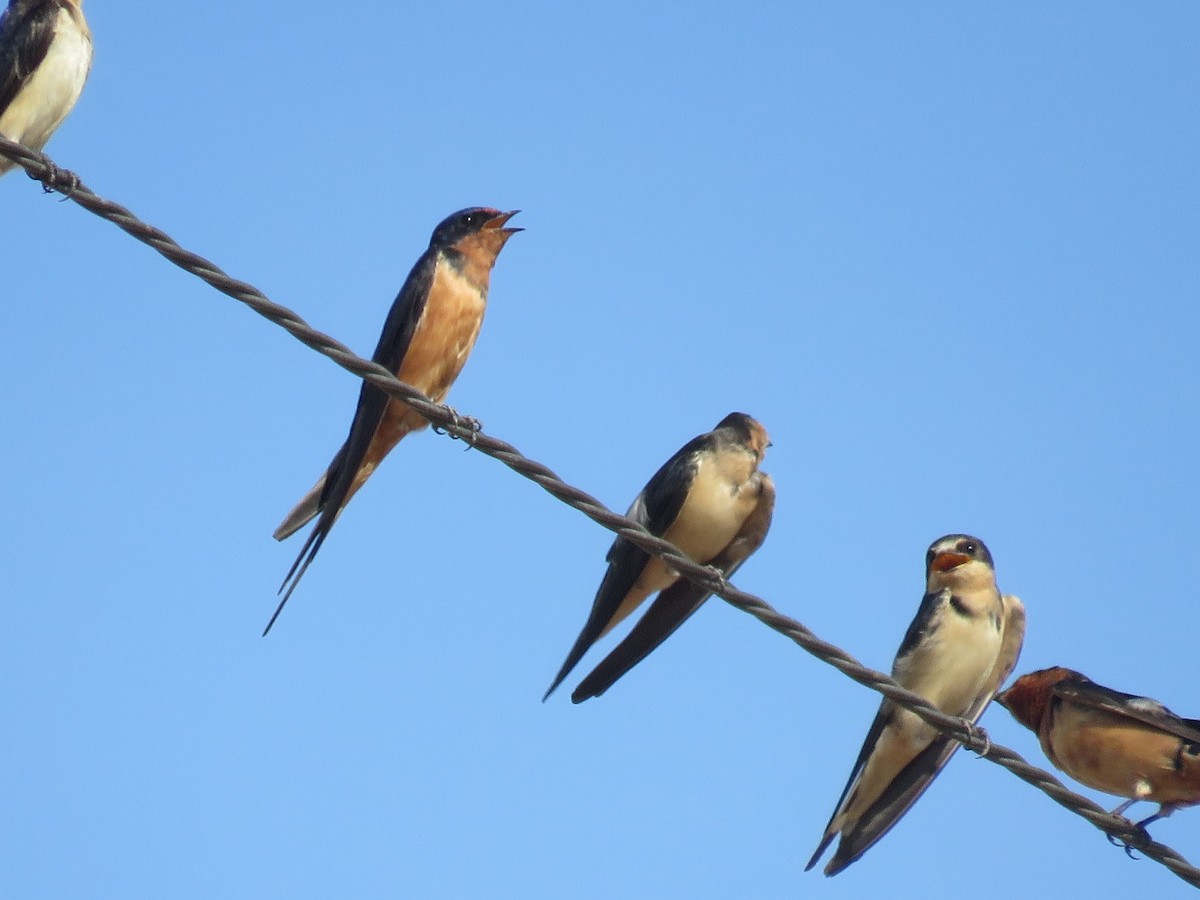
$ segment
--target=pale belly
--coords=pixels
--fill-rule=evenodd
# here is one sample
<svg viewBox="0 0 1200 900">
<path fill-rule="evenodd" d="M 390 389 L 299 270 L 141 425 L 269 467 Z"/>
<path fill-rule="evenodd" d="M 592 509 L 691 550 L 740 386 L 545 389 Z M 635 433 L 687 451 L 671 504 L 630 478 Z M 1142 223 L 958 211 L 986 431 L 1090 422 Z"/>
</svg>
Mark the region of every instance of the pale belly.
<svg viewBox="0 0 1200 900">
<path fill-rule="evenodd" d="M 91 41 L 75 28 L 61 24 L 60 33 L 52 43 L 45 59 L 0 117 L 0 133 L 32 149 L 40 150 L 74 105 L 80 96 L 90 68 L 92 53 Z M 70 20 L 69 13 L 61 12 L 60 17 Z"/>
<path fill-rule="evenodd" d="M 706 462 L 701 463 L 688 495 L 675 520 L 662 536 L 681 550 L 685 555 L 701 564 L 706 564 L 725 549 L 735 538 L 759 502 L 760 494 L 750 464 L 742 464 L 747 471 L 737 473 L 745 480 L 733 482 L 724 471 Z M 636 582 L 602 633 L 606 634 L 633 611 L 650 595 L 673 585 L 681 576 L 660 557 L 654 556 L 649 559 Z"/>
</svg>

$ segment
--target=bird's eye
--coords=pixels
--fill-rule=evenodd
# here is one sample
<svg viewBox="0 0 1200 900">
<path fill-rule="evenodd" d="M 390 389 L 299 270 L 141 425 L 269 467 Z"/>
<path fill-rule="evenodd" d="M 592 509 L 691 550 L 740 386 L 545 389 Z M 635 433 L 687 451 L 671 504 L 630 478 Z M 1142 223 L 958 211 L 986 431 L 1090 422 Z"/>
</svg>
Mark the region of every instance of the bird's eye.
<svg viewBox="0 0 1200 900">
<path fill-rule="evenodd" d="M 977 551 L 977 546 L 974 542 L 966 541 L 958 544 L 958 549 L 969 555 L 973 555 Z"/>
</svg>

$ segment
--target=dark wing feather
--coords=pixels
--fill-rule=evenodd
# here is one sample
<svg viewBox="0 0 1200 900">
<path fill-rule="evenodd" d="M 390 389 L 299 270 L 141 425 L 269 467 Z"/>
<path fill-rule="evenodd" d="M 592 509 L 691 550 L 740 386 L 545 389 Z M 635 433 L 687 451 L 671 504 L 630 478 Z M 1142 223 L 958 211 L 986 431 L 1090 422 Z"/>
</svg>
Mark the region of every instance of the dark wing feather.
<svg viewBox="0 0 1200 900">
<path fill-rule="evenodd" d="M 547 699 L 566 677 L 604 630 L 642 573 L 650 557 L 648 553 L 619 535 L 611 546 L 606 557 L 609 566 L 595 597 L 588 619 L 543 699 Z M 711 432 L 691 440 L 668 460 L 655 474 L 635 500 L 626 515 L 658 537 L 672 525 L 682 508 L 696 472 L 698 454 L 712 443 Z"/>
<path fill-rule="evenodd" d="M 574 703 L 601 695 L 662 643 L 703 605 L 711 593 L 693 582 L 682 578 L 660 594 L 630 632 L 577 687 L 571 698 Z M 759 502 L 737 535 L 723 551 L 707 563 L 719 569 L 728 579 L 761 546 L 769 529 L 775 503 L 775 488 L 770 478 L 763 474 Z"/>
<path fill-rule="evenodd" d="M 1067 678 L 1057 683 L 1052 689 L 1053 695 L 1079 705 L 1088 707 L 1145 724 L 1189 742 L 1200 743 L 1200 721 L 1182 719 L 1160 703 L 1151 699 L 1110 689 L 1089 680 Z"/>
<path fill-rule="evenodd" d="M 901 770 L 879 797 L 848 830 L 843 833 L 837 849 L 824 871 L 827 876 L 833 876 L 855 862 L 892 829 L 926 790 L 961 744 L 945 735 L 939 735 Z"/>
<path fill-rule="evenodd" d="M 897 661 L 908 655 L 930 632 L 938 611 L 942 606 L 950 593 L 947 588 L 942 591 L 925 594 L 919 607 L 903 638 L 896 655 Z"/>
<path fill-rule="evenodd" d="M 374 385 L 364 380 L 346 442 L 335 456 L 327 472 L 320 503 L 320 515 L 280 588 L 283 596 L 262 634 L 267 634 L 332 528 L 370 444 L 382 420 L 390 396 Z M 372 359 L 394 373 L 398 371 L 424 311 L 437 264 L 437 250 L 430 249 L 423 254 L 410 273 L 389 312 Z"/>
<path fill-rule="evenodd" d="M 61 5 L 57 0 L 49 0 L 29 5 L 18 13 L 13 7 L 8 7 L 0 21 L 0 114 L 4 111 L 17 95 L 32 71 L 43 63 L 54 39 L 54 23 Z"/>
<path fill-rule="evenodd" d="M 54 24 L 60 4 L 54 0 L 47 2 L 37 2 L 17 11 L 21 4 L 15 8 L 10 6 L 0 18 L 0 112 L 4 111 L 18 94 L 30 75 L 45 58 L 55 33 Z"/>
<path fill-rule="evenodd" d="M 842 812 L 857 781 L 883 731 L 890 722 L 895 711 L 892 703 L 884 699 L 864 741 L 846 784 L 827 825 L 821 841 L 806 867 L 806 871 L 812 869 L 838 833 L 832 828 L 834 822 Z M 896 655 L 897 662 L 912 652 L 930 630 L 937 611 L 944 602 L 943 592 L 926 592 L 905 634 Z M 826 874 L 833 874 L 829 869 L 833 867 L 842 851 L 841 846 L 826 870 Z M 860 850 L 855 859 L 869 848 L 869 843 Z M 929 748 L 908 764 L 913 765 Z M 882 836 L 882 830 L 875 840 Z M 846 843 L 843 837 L 842 847 Z"/>
<path fill-rule="evenodd" d="M 882 703 L 869 729 L 845 786 L 840 796 L 819 844 L 806 866 L 805 871 L 812 870 L 838 832 L 833 829 L 833 823 L 841 813 L 867 761 L 884 730 L 891 721 L 894 710 L 893 704 L 885 699 Z"/>
<path fill-rule="evenodd" d="M 663 534 L 675 521 L 687 497 L 696 473 L 698 455 L 713 450 L 715 439 L 712 433 L 706 433 L 692 439 L 673 455 L 650 479 L 641 493 L 641 499 L 647 515 L 646 528 L 656 536 Z"/>
</svg>

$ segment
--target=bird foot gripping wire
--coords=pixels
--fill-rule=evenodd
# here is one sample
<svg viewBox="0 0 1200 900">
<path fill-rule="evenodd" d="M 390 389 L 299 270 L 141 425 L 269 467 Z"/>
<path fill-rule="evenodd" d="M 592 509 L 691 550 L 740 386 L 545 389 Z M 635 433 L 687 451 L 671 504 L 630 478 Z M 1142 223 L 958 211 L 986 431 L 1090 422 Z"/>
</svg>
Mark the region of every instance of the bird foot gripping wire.
<svg viewBox="0 0 1200 900">
<path fill-rule="evenodd" d="M 1106 832 L 1106 837 L 1110 843 L 1123 848 L 1127 856 L 1132 859 L 1140 859 L 1134 853 L 1134 849 L 1142 849 L 1140 845 L 1149 844 L 1152 840 L 1147 829 L 1148 825 L 1169 814 L 1174 810 L 1170 807 L 1163 807 L 1159 812 L 1140 821 L 1136 822 L 1126 819 L 1137 838 L 1133 843 L 1126 841 Z M 1124 818 L 1124 812 L 1138 800 L 1134 798 L 1122 804 L 1112 811 L 1111 815 Z"/>
<path fill-rule="evenodd" d="M 1152 819 L 1136 823 L 1125 817 L 1125 813 L 1137 800 L 1132 798 L 1111 811 L 1110 815 L 1124 819 L 1137 836 L 1139 841 L 1149 841 L 1150 837 L 1145 827 L 1146 823 Z M 1139 859 L 1135 856 L 1130 842 L 1121 839 L 1110 833 L 1105 832 L 1106 839 L 1112 844 L 1123 848 L 1127 856 L 1132 859 Z"/>
<path fill-rule="evenodd" d="M 716 586 L 713 589 L 716 594 L 727 589 L 729 585 L 724 572 L 716 566 L 709 565 L 705 567 L 708 576 Z"/>
<path fill-rule="evenodd" d="M 45 172 L 39 176 L 31 172 L 27 172 L 28 177 L 40 183 L 45 194 L 57 192 L 63 193 L 60 202 L 64 202 L 71 197 L 80 184 L 78 176 L 73 172 L 60 169 L 51 161 L 43 156 L 43 162 L 45 166 Z M 65 190 L 55 186 L 55 182 L 65 177 L 69 176 Z"/>
<path fill-rule="evenodd" d="M 26 169 L 27 176 L 32 180 L 40 182 L 42 186 L 43 192 L 47 194 L 55 192 L 55 189 L 52 184 L 58 174 L 58 169 L 56 165 L 48 160 L 44 161 L 45 167 L 45 171 L 40 175 Z"/>
<path fill-rule="evenodd" d="M 462 416 L 453 407 L 444 407 L 452 419 L 451 428 L 467 432 L 465 436 L 452 432 L 445 427 L 435 424 L 431 426 L 433 431 L 438 434 L 447 434 L 453 439 L 466 441 L 469 449 L 475 445 L 478 434 L 482 431 L 482 424 L 480 420 L 471 416 Z"/>
<path fill-rule="evenodd" d="M 976 754 L 977 758 L 984 758 L 990 753 L 992 746 L 988 732 L 983 728 L 974 724 L 970 724 L 968 729 L 970 739 L 977 744 L 982 744 L 981 748 L 973 746 L 970 749 Z"/>
<path fill-rule="evenodd" d="M 1136 841 L 1130 842 L 1106 832 L 1105 835 L 1108 841 L 1115 846 L 1121 847 L 1129 858 L 1136 860 L 1142 858 L 1135 854 L 1135 849 L 1140 849 L 1139 845 L 1143 843 L 1149 843 L 1152 839 L 1143 824 L 1130 822 L 1130 827 L 1137 835 Z"/>
</svg>

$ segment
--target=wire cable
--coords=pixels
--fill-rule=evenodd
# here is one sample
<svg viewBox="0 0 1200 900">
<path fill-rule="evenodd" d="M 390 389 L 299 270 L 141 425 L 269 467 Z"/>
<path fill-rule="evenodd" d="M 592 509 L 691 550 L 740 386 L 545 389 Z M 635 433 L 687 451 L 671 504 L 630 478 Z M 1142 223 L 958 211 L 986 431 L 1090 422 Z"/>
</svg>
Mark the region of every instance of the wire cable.
<svg viewBox="0 0 1200 900">
<path fill-rule="evenodd" d="M 763 599 L 735 588 L 714 568 L 700 565 L 632 520 L 609 509 L 591 495 L 563 481 L 548 466 L 527 457 L 510 444 L 484 433 L 477 419 L 460 415 L 452 408 L 433 403 L 419 391 L 397 379 L 383 367 L 358 356 L 333 338 L 316 330 L 293 311 L 274 302 L 250 284 L 232 278 L 212 262 L 181 247 L 164 232 L 144 222 L 127 209 L 92 192 L 72 171 L 60 169 L 46 156 L 0 136 L 0 155 L 19 164 L 49 192 L 56 191 L 93 213 L 109 221 L 216 290 L 244 303 L 309 347 L 412 407 L 440 430 L 499 461 L 607 529 L 623 536 L 649 553 L 662 557 L 681 575 L 788 638 L 804 650 L 854 680 L 906 708 L 943 733 L 1047 794 L 1051 799 L 1087 820 L 1102 832 L 1163 865 L 1187 883 L 1200 889 L 1200 871 L 1170 846 L 1155 841 L 1126 818 L 1112 815 L 1094 802 L 1070 790 L 1052 774 L 1030 764 L 1014 750 L 992 743 L 984 730 L 959 717 L 947 715 L 882 672 L 867 667 L 839 647 L 820 638 L 800 622 L 777 611 Z"/>
</svg>

